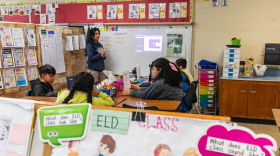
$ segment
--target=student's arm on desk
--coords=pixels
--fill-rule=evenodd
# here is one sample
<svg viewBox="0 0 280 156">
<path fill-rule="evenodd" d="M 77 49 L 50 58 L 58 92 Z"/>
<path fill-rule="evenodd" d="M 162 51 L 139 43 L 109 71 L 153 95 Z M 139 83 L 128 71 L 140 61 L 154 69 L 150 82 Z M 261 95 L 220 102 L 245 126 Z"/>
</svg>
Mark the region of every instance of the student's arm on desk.
<svg viewBox="0 0 280 156">
<path fill-rule="evenodd" d="M 138 97 L 144 99 L 149 99 L 153 100 L 157 99 L 161 92 L 162 92 L 163 86 L 161 85 L 152 85 L 148 87 L 141 87 L 141 91 L 131 90 L 130 95 L 133 96 Z"/>
<path fill-rule="evenodd" d="M 101 93 L 97 96 L 99 97 L 93 97 L 92 99 L 92 103 L 93 105 L 102 106 L 111 106 L 109 107 L 115 106 L 115 102 L 114 101 L 111 97 L 104 93 L 100 92 Z"/>
</svg>

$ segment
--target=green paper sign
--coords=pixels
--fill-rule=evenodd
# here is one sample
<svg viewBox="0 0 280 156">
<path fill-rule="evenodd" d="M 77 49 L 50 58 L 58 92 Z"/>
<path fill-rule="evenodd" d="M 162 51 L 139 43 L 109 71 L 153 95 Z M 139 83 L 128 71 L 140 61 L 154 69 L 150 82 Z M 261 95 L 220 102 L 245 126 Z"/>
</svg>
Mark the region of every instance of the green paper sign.
<svg viewBox="0 0 280 156">
<path fill-rule="evenodd" d="M 63 141 L 82 140 L 85 138 L 87 131 L 89 117 L 91 109 L 91 105 L 89 104 L 71 104 L 73 105 L 58 106 L 44 107 L 39 109 L 37 115 L 38 113 L 39 121 L 39 129 L 40 137 L 43 142 L 47 142 L 53 147 L 64 146 Z"/>
<path fill-rule="evenodd" d="M 97 131 L 113 133 L 121 134 L 126 135 L 128 134 L 129 123 L 130 119 L 129 120 L 130 114 L 129 112 L 115 111 L 99 109 L 94 109 L 92 115 L 91 130 L 93 131 Z"/>
</svg>

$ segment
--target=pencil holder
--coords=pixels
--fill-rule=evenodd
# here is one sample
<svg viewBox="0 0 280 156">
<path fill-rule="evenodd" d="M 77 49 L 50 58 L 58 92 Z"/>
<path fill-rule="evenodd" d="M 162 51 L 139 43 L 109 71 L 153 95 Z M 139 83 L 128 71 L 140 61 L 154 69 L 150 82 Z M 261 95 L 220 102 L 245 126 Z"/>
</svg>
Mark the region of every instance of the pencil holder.
<svg viewBox="0 0 280 156">
<path fill-rule="evenodd" d="M 117 95 L 118 88 L 117 90 L 116 86 L 114 89 L 108 90 L 101 90 L 103 89 L 99 90 L 106 94 L 112 97 Z"/>
</svg>

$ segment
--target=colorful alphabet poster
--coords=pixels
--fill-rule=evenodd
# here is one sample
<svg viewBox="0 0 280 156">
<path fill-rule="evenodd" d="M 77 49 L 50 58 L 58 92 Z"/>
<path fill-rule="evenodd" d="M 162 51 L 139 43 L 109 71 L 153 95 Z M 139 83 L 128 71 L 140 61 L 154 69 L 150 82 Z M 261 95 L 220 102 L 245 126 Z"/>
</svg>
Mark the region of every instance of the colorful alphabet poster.
<svg viewBox="0 0 280 156">
<path fill-rule="evenodd" d="M 70 155 L 74 153 L 77 155 L 109 155 L 120 156 L 125 155 L 132 156 L 136 155 L 143 156 L 234 156 L 251 156 L 255 155 L 264 156 L 275 156 L 274 152 L 277 150 L 277 142 L 271 137 L 264 134 L 256 134 L 249 129 L 238 126 L 234 123 L 228 123 L 220 121 L 196 119 L 185 118 L 172 116 L 166 116 L 144 113 L 145 122 L 133 121 L 131 120 L 135 117 L 130 113 L 129 127 L 127 135 L 115 133 L 115 130 L 123 130 L 120 125 L 127 125 L 123 117 L 110 114 L 96 114 L 94 109 L 91 124 L 92 125 L 98 125 L 100 131 L 92 130 L 93 126 L 88 128 L 88 132 L 87 137 L 83 140 L 66 142 L 66 146 L 59 148 L 54 148 L 52 151 L 52 156 Z M 109 130 L 111 129 L 111 132 L 103 131 L 102 128 Z"/>
<path fill-rule="evenodd" d="M 56 147 L 63 146 L 69 143 L 65 141 L 78 140 L 82 140 L 86 137 L 89 121 L 91 110 L 91 104 L 77 104 L 73 105 L 62 106 L 46 107 L 38 109 L 39 124 L 38 122 L 39 129 L 39 133 L 41 141 L 48 142 L 51 146 Z"/>
<path fill-rule="evenodd" d="M 4 68 L 8 68 L 13 67 L 15 66 L 14 61 L 13 52 L 12 54 L 12 49 L 10 48 L 2 48 L 2 55 Z"/>
<path fill-rule="evenodd" d="M 15 63 L 15 64 L 17 67 L 21 66 L 25 66 L 25 63 L 24 52 L 23 48 L 14 48 Z"/>
<path fill-rule="evenodd" d="M 27 80 L 26 75 L 25 68 L 15 68 L 15 74 L 16 78 L 17 86 L 27 86 Z"/>
<path fill-rule="evenodd" d="M 11 28 L 5 27 L 1 27 L 0 30 L 1 37 L 2 47 L 13 47 L 12 35 Z"/>
<path fill-rule="evenodd" d="M 123 19 L 123 4 L 118 4 L 118 12 L 117 10 L 118 15 L 118 19 Z"/>
<path fill-rule="evenodd" d="M 14 68 L 11 68 L 7 69 L 3 69 L 3 73 L 4 81 L 5 88 L 7 88 L 16 87 L 16 83 L 15 78 Z"/>
</svg>

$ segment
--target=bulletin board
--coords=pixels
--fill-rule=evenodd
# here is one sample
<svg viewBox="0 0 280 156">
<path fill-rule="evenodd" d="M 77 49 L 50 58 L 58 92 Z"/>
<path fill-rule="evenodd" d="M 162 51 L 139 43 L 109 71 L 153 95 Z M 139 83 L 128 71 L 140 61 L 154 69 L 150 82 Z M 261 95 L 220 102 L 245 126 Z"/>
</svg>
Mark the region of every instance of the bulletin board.
<svg viewBox="0 0 280 156">
<path fill-rule="evenodd" d="M 190 8 L 191 4 L 191 0 L 146 0 L 142 1 L 130 1 L 116 2 L 94 3 L 85 3 L 63 4 L 59 4 L 55 14 L 56 16 L 56 24 L 65 23 L 125 23 L 148 22 L 190 22 L 190 17 L 191 11 L 194 12 Z M 169 3 L 174 3 L 176 2 L 187 2 L 187 18 L 169 18 Z M 166 18 L 162 19 L 149 19 L 148 11 L 149 9 L 148 3 L 166 3 Z M 129 4 L 139 4 L 141 3 L 145 3 L 145 19 L 129 19 Z M 106 20 L 107 9 L 107 5 L 117 5 L 119 4 L 123 4 L 123 19 L 111 20 Z M 103 5 L 103 19 L 87 19 L 87 5 Z M 9 16 L 7 15 L 3 17 L 5 21 L 29 23 L 29 15 L 19 16 Z M 33 9 L 31 17 L 31 22 L 36 24 L 40 24 L 40 16 L 35 14 Z M 42 4 L 41 9 L 41 14 L 46 14 L 46 6 Z M 47 22 L 48 24 L 48 17 Z M 54 8 L 54 3 L 53 6 Z"/>
</svg>

